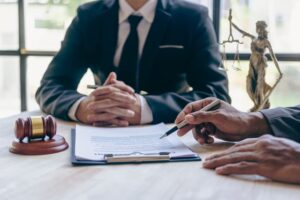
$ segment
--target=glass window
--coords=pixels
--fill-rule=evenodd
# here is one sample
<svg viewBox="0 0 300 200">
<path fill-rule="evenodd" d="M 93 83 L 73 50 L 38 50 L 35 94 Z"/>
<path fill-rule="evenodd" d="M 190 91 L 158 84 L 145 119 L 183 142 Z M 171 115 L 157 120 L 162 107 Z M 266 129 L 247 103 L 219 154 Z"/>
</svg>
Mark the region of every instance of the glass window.
<svg viewBox="0 0 300 200">
<path fill-rule="evenodd" d="M 271 95 L 270 99 L 271 103 L 271 107 L 300 105 L 300 92 L 298 92 L 300 87 L 299 77 L 300 77 L 300 62 L 279 62 L 280 67 L 283 73 L 283 77 Z M 246 78 L 248 73 L 248 69 L 249 62 L 244 61 L 240 63 L 240 71 L 232 69 L 232 62 L 227 62 L 230 94 L 232 98 L 232 105 L 244 111 L 248 111 L 253 105 L 246 91 Z M 278 77 L 278 73 L 274 64 L 270 63 L 266 71 L 266 80 L 272 87 Z"/>
<path fill-rule="evenodd" d="M 236 24 L 248 32 L 255 35 L 255 23 L 259 20 L 264 20 L 268 23 L 269 38 L 276 53 L 300 53 L 300 49 L 298 35 L 300 35 L 300 26 L 298 26 L 298 20 L 300 17 L 300 1 L 296 0 L 289 0 L 285 1 L 277 0 L 267 0 L 263 1 L 255 0 L 221 0 L 221 41 L 228 38 L 229 30 L 228 16 L 229 8 L 233 8 L 233 19 Z M 75 15 L 78 5 L 93 0 L 25 0 L 25 24 L 26 48 L 30 50 L 45 51 L 57 51 L 64 36 L 67 28 Z M 19 64 L 19 57 L 15 56 L 0 56 L 0 90 L 1 94 L 0 103 L 0 117 L 18 113 L 20 110 L 20 87 Z M 298 91 L 300 87 L 298 80 L 300 76 L 300 62 L 279 62 L 284 74 L 283 78 L 271 96 L 271 103 L 272 107 L 281 106 L 288 106 L 299 104 L 300 94 Z M 18 25 L 18 0 L 0 0 L 0 50 L 17 50 L 19 34 Z M 233 100 L 233 105 L 240 109 L 245 111 L 252 107 L 252 103 L 247 94 L 246 89 L 246 78 L 248 71 L 248 61 L 241 62 L 241 71 L 234 70 L 231 66 L 230 61 L 227 61 L 228 72 L 230 84 L 230 94 Z M 39 108 L 35 100 L 35 93 L 40 84 L 40 81 L 52 57 L 27 57 L 28 68 L 27 73 L 27 97 L 29 110 L 35 110 Z M 88 95 L 91 91 L 87 89 L 85 85 L 94 83 L 93 77 L 91 71 L 88 71 L 81 81 L 77 91 Z M 245 39 L 234 30 L 234 36 L 244 42 L 239 48 L 240 53 L 250 53 L 250 43 L 249 39 Z M 267 81 L 272 85 L 277 74 L 276 69 L 270 62 L 267 71 Z M 185 0 L 207 6 L 212 17 L 213 0 Z M 227 45 L 225 51 L 228 53 L 235 53 L 238 46 L 234 45 Z M 233 63 L 236 67 L 237 62 Z"/>
<path fill-rule="evenodd" d="M 20 86 L 19 65 L 19 61 L 18 57 L 10 56 L 0 56 L 0 92 L 1 96 L 0 101 L 0 118 L 19 113 L 20 111 Z"/>
<path fill-rule="evenodd" d="M 36 91 L 38 88 L 40 84 L 40 82 L 46 70 L 48 65 L 50 62 L 52 58 L 50 57 L 28 57 L 27 60 L 27 98 L 28 110 L 38 110 L 39 108 L 38 104 L 36 103 L 35 96 Z"/>
<path fill-rule="evenodd" d="M 40 82 L 49 64 L 52 59 L 52 57 L 28 57 L 27 62 L 28 69 L 27 70 L 27 94 L 28 110 L 37 110 L 39 109 L 39 105 L 37 103 L 35 99 L 35 95 L 36 91 L 40 85 Z M 90 84 L 94 84 L 94 81 L 93 76 L 91 71 L 89 70 L 86 74 L 82 79 L 78 87 L 78 91 L 83 94 L 89 94 L 90 90 L 87 89 L 87 85 Z"/>
<path fill-rule="evenodd" d="M 47 0 L 43 1 L 37 0 L 28 0 L 26 8 L 26 48 L 30 50 L 41 50 L 56 51 L 58 50 L 63 39 L 66 31 L 71 21 L 75 17 L 77 7 L 81 4 L 92 0 Z"/>
<path fill-rule="evenodd" d="M 14 50 L 18 49 L 18 8 L 17 4 L 15 0 L 12 0 L 8 1 L 0 0 L 0 50 Z"/>
<path fill-rule="evenodd" d="M 228 38 L 229 30 L 229 25 L 228 21 L 229 9 L 233 8 L 233 20 L 241 29 L 245 30 L 253 35 L 257 35 L 255 23 L 260 20 L 266 21 L 268 25 L 269 37 L 274 50 L 277 53 L 300 53 L 299 39 L 300 31 L 299 21 L 300 15 L 300 1 L 296 0 L 288 0 L 284 1 L 280 0 L 263 0 L 265 1 L 257 0 L 222 0 L 221 15 L 221 41 Z M 242 40 L 244 44 L 240 46 L 240 52 L 250 52 L 250 42 L 248 38 L 242 39 L 241 35 L 234 31 L 234 36 Z M 236 52 L 236 45 L 227 45 L 227 52 Z"/>
<path fill-rule="evenodd" d="M 37 0 L 28 0 L 26 8 L 26 48 L 30 50 L 41 50 L 56 51 L 58 50 L 63 39 L 67 28 L 76 14 L 76 10 L 79 5 L 86 2 L 93 1 L 91 0 L 56 0 L 58 1 L 48 0 L 43 1 Z M 200 3 L 210 8 L 210 14 L 212 14 L 212 0 L 188 0 L 196 3 Z"/>
</svg>

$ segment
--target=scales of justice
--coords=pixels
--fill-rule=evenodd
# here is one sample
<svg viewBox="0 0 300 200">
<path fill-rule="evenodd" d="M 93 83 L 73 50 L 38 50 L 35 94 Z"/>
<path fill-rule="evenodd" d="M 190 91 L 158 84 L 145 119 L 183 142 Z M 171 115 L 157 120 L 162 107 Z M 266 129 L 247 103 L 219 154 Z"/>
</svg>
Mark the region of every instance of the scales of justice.
<svg viewBox="0 0 300 200">
<path fill-rule="evenodd" d="M 239 66 L 235 68 L 234 63 L 236 62 L 240 63 L 239 50 L 239 45 L 243 43 L 239 39 L 235 39 L 232 33 L 233 29 L 241 33 L 243 37 L 250 38 L 251 42 L 251 55 L 249 61 L 249 71 L 247 76 L 246 85 L 247 92 L 254 105 L 250 110 L 252 112 L 258 111 L 262 109 L 266 109 L 270 108 L 270 103 L 269 98 L 272 93 L 282 78 L 283 75 L 280 69 L 278 61 L 273 51 L 270 41 L 268 40 L 268 36 L 267 25 L 265 21 L 257 21 L 256 26 L 257 37 L 239 28 L 232 20 L 232 9 L 230 9 L 229 14 L 229 26 L 230 30 L 228 39 L 219 44 L 223 46 L 222 61 L 220 68 L 222 70 L 229 70 L 225 65 L 226 59 L 226 54 L 225 50 L 226 44 L 236 44 L 236 53 L 234 57 L 233 69 L 240 70 Z M 267 64 L 268 60 L 266 56 L 266 50 L 268 50 L 271 58 L 279 74 L 275 82 L 272 86 L 267 83 L 265 79 L 266 71 Z"/>
</svg>

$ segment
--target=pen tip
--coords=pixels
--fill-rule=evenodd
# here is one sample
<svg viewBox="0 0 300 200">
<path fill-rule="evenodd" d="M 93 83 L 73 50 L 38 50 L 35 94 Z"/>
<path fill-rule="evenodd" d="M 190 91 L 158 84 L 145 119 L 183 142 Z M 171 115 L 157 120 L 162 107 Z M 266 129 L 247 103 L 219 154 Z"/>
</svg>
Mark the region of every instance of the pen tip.
<svg viewBox="0 0 300 200">
<path fill-rule="evenodd" d="M 163 135 L 159 138 L 162 139 L 167 136 L 166 135 L 166 134 Z"/>
</svg>

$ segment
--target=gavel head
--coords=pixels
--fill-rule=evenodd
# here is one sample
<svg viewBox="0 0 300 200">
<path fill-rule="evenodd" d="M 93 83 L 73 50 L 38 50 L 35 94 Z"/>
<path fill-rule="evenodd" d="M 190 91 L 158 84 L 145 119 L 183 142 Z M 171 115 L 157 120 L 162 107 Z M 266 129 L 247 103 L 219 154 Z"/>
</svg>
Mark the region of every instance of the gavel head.
<svg viewBox="0 0 300 200">
<path fill-rule="evenodd" d="M 21 118 L 17 119 L 15 123 L 15 135 L 17 139 L 21 142 L 26 137 L 27 137 L 29 142 L 32 139 L 41 139 L 43 140 L 47 135 L 50 139 L 55 136 L 57 127 L 55 119 L 52 116 L 48 115 L 50 116 L 42 117 L 43 116 L 35 117 L 29 117 L 25 119 L 21 119 Z"/>
</svg>

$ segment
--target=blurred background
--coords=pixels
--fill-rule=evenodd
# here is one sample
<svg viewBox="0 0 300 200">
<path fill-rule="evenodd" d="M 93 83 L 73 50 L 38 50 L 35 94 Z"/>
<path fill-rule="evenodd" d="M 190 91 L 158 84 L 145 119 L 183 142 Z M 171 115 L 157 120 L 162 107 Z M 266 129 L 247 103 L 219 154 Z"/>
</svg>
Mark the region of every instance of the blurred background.
<svg viewBox="0 0 300 200">
<path fill-rule="evenodd" d="M 66 30 L 76 13 L 76 8 L 81 4 L 90 1 L 88 0 L 0 0 L 0 118 L 18 113 L 22 111 L 29 111 L 39 109 L 34 96 L 43 74 L 52 58 L 58 50 Z M 229 9 L 233 8 L 233 20 L 242 28 L 255 35 L 255 23 L 259 20 L 264 20 L 268 23 L 269 38 L 279 61 L 284 77 L 272 95 L 271 100 L 272 107 L 300 104 L 300 28 L 299 24 L 300 14 L 300 0 L 294 0 L 212 0 L 188 0 L 208 6 L 214 25 L 220 42 L 228 38 L 229 30 L 228 17 Z M 230 85 L 230 94 L 233 100 L 233 105 L 246 112 L 252 105 L 246 91 L 246 78 L 248 71 L 248 62 L 250 50 L 250 39 L 243 39 L 240 34 L 234 32 L 234 36 L 242 40 L 243 44 L 238 47 L 241 61 L 236 60 L 237 47 L 234 43 L 225 47 L 220 46 L 220 51 L 226 58 L 225 65 L 228 69 Z M 278 74 L 274 65 L 270 60 L 267 70 L 267 80 L 272 84 Z M 85 86 L 89 83 L 93 83 L 92 73 L 88 71 L 79 87 L 79 92 L 86 93 Z"/>
</svg>

